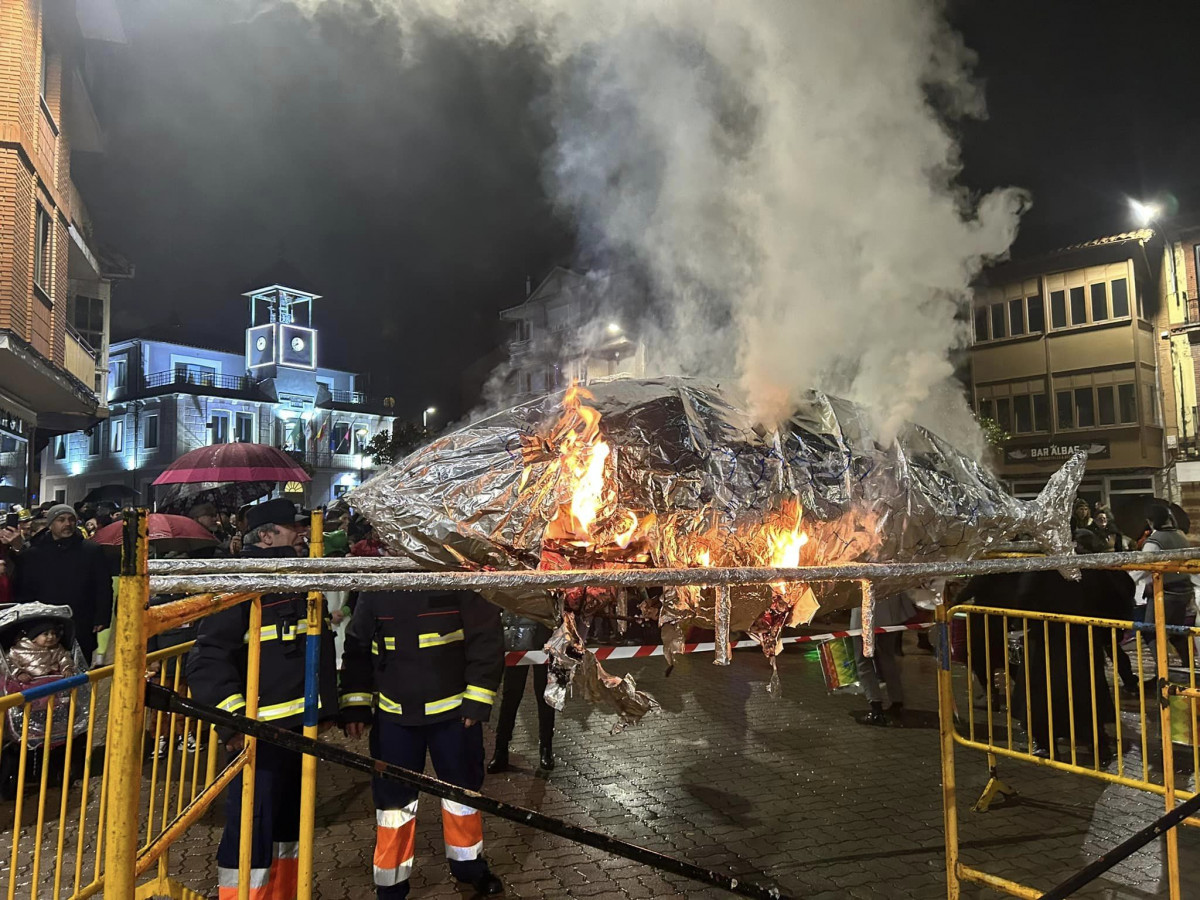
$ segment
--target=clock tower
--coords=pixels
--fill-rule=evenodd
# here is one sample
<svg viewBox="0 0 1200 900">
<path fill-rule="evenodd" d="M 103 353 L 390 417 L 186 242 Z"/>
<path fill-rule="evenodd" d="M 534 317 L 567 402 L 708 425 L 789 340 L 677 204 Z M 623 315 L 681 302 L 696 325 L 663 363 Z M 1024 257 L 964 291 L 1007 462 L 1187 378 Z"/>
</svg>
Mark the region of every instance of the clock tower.
<svg viewBox="0 0 1200 900">
<path fill-rule="evenodd" d="M 274 396 L 281 408 L 281 415 L 290 412 L 296 416 L 311 417 L 317 397 L 317 332 L 313 325 L 313 302 L 321 296 L 276 284 L 243 293 L 249 302 L 250 325 L 246 332 L 246 366 L 251 378 L 255 379 L 264 391 Z"/>
</svg>

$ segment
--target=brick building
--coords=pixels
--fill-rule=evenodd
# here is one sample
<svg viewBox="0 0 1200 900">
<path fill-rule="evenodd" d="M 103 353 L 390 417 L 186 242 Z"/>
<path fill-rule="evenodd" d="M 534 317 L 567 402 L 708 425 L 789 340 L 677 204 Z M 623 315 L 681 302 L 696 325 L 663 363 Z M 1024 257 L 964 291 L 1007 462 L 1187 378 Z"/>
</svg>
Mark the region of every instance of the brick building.
<svg viewBox="0 0 1200 900">
<path fill-rule="evenodd" d="M 1197 277 L 1197 265 L 1200 252 L 1200 217 L 1156 224 L 1164 245 L 1158 258 L 1162 271 L 1162 316 L 1157 324 L 1159 333 L 1159 364 L 1162 372 L 1163 404 L 1166 421 L 1166 438 L 1171 464 L 1171 496 L 1190 513 L 1194 521 L 1200 521 L 1200 424 L 1197 394 L 1198 370 L 1200 366 L 1200 307 Z"/>
<path fill-rule="evenodd" d="M 106 416 L 105 383 L 111 281 L 132 274 L 127 266 L 105 263 L 95 244 L 90 218 L 70 174 L 74 154 L 101 152 L 105 143 L 90 89 L 111 46 L 125 41 L 114 0 L 5 0 L 0 5 L 0 504 L 24 501 L 33 487 L 30 483 L 37 439 L 88 425 Z"/>
</svg>

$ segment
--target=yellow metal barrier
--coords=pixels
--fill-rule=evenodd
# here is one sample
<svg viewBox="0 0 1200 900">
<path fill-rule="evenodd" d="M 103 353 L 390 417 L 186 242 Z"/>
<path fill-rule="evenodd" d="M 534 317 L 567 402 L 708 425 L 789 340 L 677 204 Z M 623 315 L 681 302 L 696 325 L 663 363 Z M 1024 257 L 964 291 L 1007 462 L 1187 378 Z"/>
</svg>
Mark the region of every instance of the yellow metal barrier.
<svg viewBox="0 0 1200 900">
<path fill-rule="evenodd" d="M 1005 757 L 1162 795 L 1167 811 L 1200 789 L 1200 732 L 1197 728 L 1197 670 L 1195 644 L 1200 628 L 1166 628 L 1162 571 L 1153 574 L 1154 681 L 1146 680 L 1146 639 L 1132 622 L 965 604 L 936 610 L 941 639 L 938 680 L 948 897 L 958 899 L 962 880 L 985 885 L 1017 897 L 1039 897 L 1043 891 L 968 866 L 960 860 L 954 751 L 957 746 L 986 753 L 991 777 L 975 809 L 984 812 L 995 797 L 1012 791 L 997 775 L 997 760 Z M 1123 634 L 1133 631 L 1131 668 L 1138 682 L 1135 734 L 1131 734 L 1122 719 L 1121 686 L 1118 676 Z M 1168 897 L 1180 898 L 1177 831 L 1168 830 L 1166 845 Z M 1176 786 L 1175 743 L 1184 743 L 1190 752 L 1193 771 L 1192 791 Z M 951 622 L 962 622 L 966 645 L 961 661 L 966 674 L 956 680 L 953 659 Z M 1168 659 L 1170 635 L 1186 640 L 1186 649 L 1180 649 L 1183 681 L 1171 681 Z M 1161 772 L 1152 769 L 1148 754 L 1152 740 L 1162 748 Z M 976 721 L 975 683 L 981 685 L 983 722 Z M 1176 730 L 1180 705 L 1186 705 L 1185 732 Z M 1138 749 L 1138 764 L 1131 764 L 1125 747 L 1132 742 Z M 1023 726 L 1024 736 L 1017 738 L 1017 721 Z M 1104 701 L 1111 687 L 1112 708 Z M 1089 757 L 1080 758 L 1083 747 L 1089 748 Z"/>
<path fill-rule="evenodd" d="M 7 900 L 23 897 L 79 900 L 100 894 L 114 898 L 170 897 L 179 900 L 202 900 L 210 894 L 193 890 L 170 876 L 170 846 L 201 818 L 229 785 L 243 772 L 238 897 L 248 899 L 255 770 L 255 741 L 248 737 L 239 753 L 225 754 L 215 730 L 186 717 L 144 710 L 143 689 L 148 678 L 187 695 L 184 660 L 192 642 L 149 653 L 149 639 L 242 603 L 250 603 L 247 643 L 246 716 L 257 715 L 260 653 L 261 595 L 252 593 L 199 595 L 150 606 L 146 512 L 138 510 L 129 523 L 113 623 L 114 664 L 87 672 L 85 682 L 31 704 L 19 693 L 0 697 L 0 717 L 12 709 L 22 710 L 21 742 L 0 748 L 0 769 L 9 764 L 14 770 L 12 803 L 0 802 L 0 830 L 12 806 L 7 878 L 0 876 Z M 300 841 L 300 867 L 308 875 L 298 896 L 311 896 L 316 761 L 306 756 L 302 779 L 302 809 L 308 810 Z M 31 719 L 49 731 L 66 715 L 65 738 L 46 751 L 29 731 Z M 310 592 L 307 629 L 319 634 L 323 617 L 323 593 Z M 312 555 L 321 555 L 321 516 L 315 512 Z M 81 707 L 89 712 L 85 734 L 76 735 Z"/>
</svg>

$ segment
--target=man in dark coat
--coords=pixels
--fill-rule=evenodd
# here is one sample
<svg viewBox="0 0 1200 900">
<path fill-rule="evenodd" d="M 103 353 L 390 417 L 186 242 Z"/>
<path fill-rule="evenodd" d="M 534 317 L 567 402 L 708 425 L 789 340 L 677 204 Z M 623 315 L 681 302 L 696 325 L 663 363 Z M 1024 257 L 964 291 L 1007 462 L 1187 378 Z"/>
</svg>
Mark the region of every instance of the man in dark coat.
<svg viewBox="0 0 1200 900">
<path fill-rule="evenodd" d="M 48 526 L 16 558 L 14 593 L 18 602 L 38 601 L 51 605 L 65 605 L 71 608 L 78 642 L 89 663 L 97 646 L 96 633 L 109 625 L 113 603 L 111 570 L 102 548 L 84 538 L 79 530 L 75 510 L 67 504 L 57 504 L 47 512 Z"/>
<path fill-rule="evenodd" d="M 360 596 L 346 635 L 340 678 L 340 705 L 348 737 L 357 738 L 369 731 L 372 757 L 415 771 L 423 771 L 428 754 L 440 779 L 470 790 L 479 790 L 484 780 L 483 724 L 489 717 L 504 669 L 503 634 L 499 609 L 474 592 L 429 591 L 404 593 L 365 592 Z M 400 900 L 408 895 L 415 848 L 417 791 L 403 784 L 377 779 L 372 783 L 378 823 L 373 872 L 378 900 Z M 502 894 L 504 884 L 491 872 L 483 853 L 483 827 L 479 810 L 445 799 L 441 801 L 444 844 L 451 873 L 457 880 L 472 884 L 478 895 Z"/>
<path fill-rule="evenodd" d="M 1070 741 L 1073 724 L 1075 746 L 1091 746 L 1102 766 L 1112 757 L 1112 747 L 1104 725 L 1115 722 L 1117 711 L 1104 663 L 1106 647 L 1111 647 L 1111 632 L 1099 626 L 1089 632 L 1088 626 L 1029 620 L 1025 660 L 1029 673 L 1030 705 L 1026 724 L 1037 755 L 1054 759 L 1059 740 Z M 1079 581 L 1068 580 L 1055 571 L 1028 573 L 1021 578 L 1016 607 L 1023 610 L 1129 621 L 1132 610 L 1133 581 L 1125 571 L 1083 570 Z M 1091 530 L 1076 530 L 1076 553 L 1097 552 L 1098 540 Z"/>
<path fill-rule="evenodd" d="M 293 898 L 297 888 L 302 755 L 262 741 L 258 742 L 250 868 L 251 897 Z M 297 731 L 302 727 L 305 698 L 307 631 L 307 601 L 304 593 L 264 594 L 261 601 L 260 648 L 260 676 L 257 719 Z M 250 603 L 245 603 L 203 618 L 187 660 L 186 676 L 194 698 L 229 712 L 242 713 L 246 706 Z M 242 555 L 247 558 L 294 559 L 309 521 L 291 501 L 279 497 L 251 507 L 247 514 L 248 544 Z M 238 896 L 241 813 L 241 774 L 226 791 L 226 826 L 216 852 L 219 900 L 233 900 Z M 319 640 L 318 698 L 321 726 L 328 726 L 337 715 L 337 691 L 333 636 L 326 621 Z M 221 729 L 217 731 L 231 753 L 242 750 L 243 737 Z"/>
</svg>

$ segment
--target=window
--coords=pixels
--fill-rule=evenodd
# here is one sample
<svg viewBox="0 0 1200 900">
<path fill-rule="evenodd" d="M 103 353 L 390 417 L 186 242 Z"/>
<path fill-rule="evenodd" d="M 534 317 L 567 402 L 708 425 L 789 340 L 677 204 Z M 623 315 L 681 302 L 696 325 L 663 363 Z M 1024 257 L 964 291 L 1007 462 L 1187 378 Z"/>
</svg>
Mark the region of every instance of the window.
<svg viewBox="0 0 1200 900">
<path fill-rule="evenodd" d="M 124 452 L 124 418 L 110 420 L 109 424 L 110 434 L 110 452 L 116 456 Z"/>
<path fill-rule="evenodd" d="M 89 456 L 99 456 L 101 452 L 102 442 L 102 434 L 101 427 L 98 423 L 89 434 Z"/>
<path fill-rule="evenodd" d="M 67 440 L 65 435 L 60 435 L 55 437 L 55 447 L 54 458 L 57 460 L 65 460 L 67 456 Z"/>
<path fill-rule="evenodd" d="M 1013 402 L 1015 425 L 1015 432 L 1019 434 L 1028 433 L 1033 430 L 1031 399 L 1030 395 L 1013 396 Z"/>
<path fill-rule="evenodd" d="M 997 340 L 1007 337 L 1007 331 L 1005 319 L 1005 306 L 1001 303 L 991 305 L 992 339 Z"/>
<path fill-rule="evenodd" d="M 351 428 L 349 423 L 345 422 L 337 422 L 334 426 L 331 436 L 331 448 L 333 453 L 338 454 L 349 454 L 351 451 Z"/>
<path fill-rule="evenodd" d="M 1098 322 L 1108 320 L 1107 284 L 1102 282 L 1091 285 L 1092 316 L 1092 322 Z"/>
<path fill-rule="evenodd" d="M 1071 320 L 1071 325 L 1082 325 L 1087 323 L 1087 313 L 1084 287 L 1071 287 L 1070 292 Z"/>
<path fill-rule="evenodd" d="M 1118 403 L 1119 419 L 1121 423 L 1131 423 L 1137 421 L 1137 410 L 1135 386 L 1131 384 L 1123 384 L 1118 386 Z"/>
<path fill-rule="evenodd" d="M 1113 386 L 1101 386 L 1096 389 L 1098 421 L 1101 426 L 1116 424 L 1116 412 Z"/>
<path fill-rule="evenodd" d="M 127 386 L 127 359 L 123 357 L 115 359 L 110 362 L 110 387 L 117 389 L 125 389 Z"/>
<path fill-rule="evenodd" d="M 72 300 L 72 311 L 71 318 L 72 324 L 75 329 L 93 349 L 99 348 L 103 345 L 104 323 L 104 305 L 101 299 L 76 294 Z"/>
<path fill-rule="evenodd" d="M 245 443 L 251 443 L 255 440 L 253 434 L 254 416 L 252 413 L 246 413 L 238 412 L 235 418 L 235 441 Z"/>
<path fill-rule="evenodd" d="M 1127 280 L 1123 278 L 1116 279 L 1111 282 L 1112 302 L 1112 314 L 1114 318 L 1119 318 L 1128 317 L 1130 313 L 1128 294 Z"/>
<path fill-rule="evenodd" d="M 177 362 L 174 367 L 176 383 L 180 382 L 205 386 L 213 386 L 217 368 L 209 366 Z"/>
<path fill-rule="evenodd" d="M 1034 426 L 1034 430 L 1040 432 L 1048 432 L 1050 429 L 1050 418 L 1049 399 L 1047 394 L 1042 393 L 1032 395 Z"/>
<path fill-rule="evenodd" d="M 1053 328 L 1065 328 L 1067 324 L 1065 296 L 1065 291 L 1053 291 L 1050 296 L 1051 298 L 1051 323 Z"/>
<path fill-rule="evenodd" d="M 65 503 L 66 492 L 65 489 L 56 489 L 54 492 L 54 504 L 60 504 Z"/>
<path fill-rule="evenodd" d="M 988 340 L 988 312 L 986 308 L 977 308 L 975 311 L 975 338 L 976 342 L 984 342 Z"/>
<path fill-rule="evenodd" d="M 514 341 L 521 342 L 530 340 L 531 332 L 531 324 L 529 320 L 525 319 L 520 319 L 515 322 L 515 328 Z"/>
<path fill-rule="evenodd" d="M 1146 407 L 1143 417 L 1144 424 L 1160 424 L 1159 411 L 1158 403 L 1153 383 L 1144 385 L 1144 400 Z"/>
<path fill-rule="evenodd" d="M 210 427 L 211 432 L 210 439 L 210 444 L 223 444 L 229 442 L 229 414 L 223 412 L 219 413 L 214 413 L 211 418 Z"/>
<path fill-rule="evenodd" d="M 987 419 L 993 419 L 993 405 L 991 399 L 980 399 L 978 405 L 978 414 L 980 418 Z"/>
<path fill-rule="evenodd" d="M 49 296 L 52 244 L 52 222 L 49 214 L 39 203 L 36 213 L 36 239 L 34 265 L 34 282 L 44 295 Z"/>
<path fill-rule="evenodd" d="M 1075 397 L 1076 415 L 1078 427 L 1082 428 L 1093 427 L 1095 423 L 1095 415 L 1094 400 L 1092 388 L 1077 388 L 1074 393 Z"/>
<path fill-rule="evenodd" d="M 1012 336 L 1017 336 L 1025 334 L 1025 330 L 1024 299 L 1015 299 L 1009 301 L 1009 311 L 1011 330 Z"/>
<path fill-rule="evenodd" d="M 45 102 L 47 93 L 48 74 L 50 54 L 49 47 L 43 38 L 41 49 L 39 80 L 39 91 L 42 101 Z"/>
<path fill-rule="evenodd" d="M 1057 412 L 1057 427 L 1060 429 L 1070 429 L 1074 427 L 1074 419 L 1073 396 L 1071 391 L 1059 391 L 1055 393 Z"/>
<path fill-rule="evenodd" d="M 143 421 L 143 436 L 145 449 L 156 449 L 159 445 L 159 419 L 158 415 L 147 415 Z"/>
<path fill-rule="evenodd" d="M 1044 333 L 1045 329 L 1045 323 L 1044 304 L 1042 296 L 1032 296 L 1028 298 L 1028 329 L 1030 333 Z"/>
<path fill-rule="evenodd" d="M 1002 397 L 995 399 L 996 421 L 1003 431 L 1008 432 L 1012 432 L 1011 399 Z"/>
</svg>

